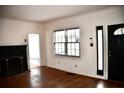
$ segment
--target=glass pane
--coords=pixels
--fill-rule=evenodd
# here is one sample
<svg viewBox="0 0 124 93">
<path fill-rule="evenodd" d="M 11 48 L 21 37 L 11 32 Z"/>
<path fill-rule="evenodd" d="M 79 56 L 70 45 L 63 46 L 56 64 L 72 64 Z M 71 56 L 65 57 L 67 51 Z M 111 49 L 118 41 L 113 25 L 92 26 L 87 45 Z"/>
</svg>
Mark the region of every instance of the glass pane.
<svg viewBox="0 0 124 93">
<path fill-rule="evenodd" d="M 56 31 L 55 34 L 55 40 L 56 38 L 55 42 L 57 42 L 58 33 Z"/>
<path fill-rule="evenodd" d="M 59 42 L 59 37 L 60 39 L 59 35 L 59 32 L 57 32 L 57 42 Z"/>
<path fill-rule="evenodd" d="M 102 45 L 103 41 L 102 38 L 103 40 L 102 34 L 102 30 L 98 30 L 98 68 L 99 70 L 103 70 L 103 43 Z"/>
<path fill-rule="evenodd" d="M 57 55 L 58 51 L 58 44 L 56 42 L 55 47 L 55 52 Z"/>
<path fill-rule="evenodd" d="M 59 55 L 59 44 L 57 44 L 58 47 L 57 48 L 58 52 L 57 52 Z"/>
<path fill-rule="evenodd" d="M 65 54 L 65 50 L 63 48 L 62 50 L 62 54 Z"/>
<path fill-rule="evenodd" d="M 60 48 L 59 46 L 60 50 L 60 55 L 62 51 L 62 44 L 60 42 Z"/>
<path fill-rule="evenodd" d="M 62 35 L 61 40 L 61 42 L 64 42 L 64 39 Z"/>
<path fill-rule="evenodd" d="M 76 29 L 76 42 L 80 42 L 80 29 Z"/>
<path fill-rule="evenodd" d="M 79 56 L 79 43 L 68 43 L 67 45 L 67 49 L 68 55 L 75 56 Z"/>
<path fill-rule="evenodd" d="M 75 53 L 75 50 L 71 50 L 71 53 L 74 57 Z"/>
<path fill-rule="evenodd" d="M 124 34 L 124 28 L 118 28 L 114 33 L 114 35 L 120 35 Z"/>
<path fill-rule="evenodd" d="M 79 38 L 80 40 L 80 29 L 70 29 L 72 30 L 67 30 L 68 40 L 68 42 L 80 42 Z"/>
<path fill-rule="evenodd" d="M 65 54 L 65 45 L 66 44 L 62 43 L 62 54 Z"/>
<path fill-rule="evenodd" d="M 60 53 L 59 52 L 58 44 L 56 42 L 56 54 Z"/>
<path fill-rule="evenodd" d="M 73 34 L 72 38 L 72 42 L 75 42 L 76 40 L 76 38 Z"/>
<path fill-rule="evenodd" d="M 71 44 L 69 43 L 67 44 L 67 48 L 68 52 L 67 50 L 68 55 L 71 55 L 71 50 L 70 52 L 71 48 Z"/>
<path fill-rule="evenodd" d="M 68 43 L 67 48 L 69 51 L 71 48 L 71 47 L 70 43 Z"/>
<path fill-rule="evenodd" d="M 71 38 L 71 41 L 68 42 L 75 42 L 75 30 L 71 29 L 73 30 L 68 30 L 69 33 Z"/>
<path fill-rule="evenodd" d="M 61 37 L 62 35 L 61 39 L 62 37 L 62 42 L 65 42 L 65 31 L 61 31 Z"/>
<path fill-rule="evenodd" d="M 65 52 L 65 43 L 56 43 L 55 46 L 55 53 L 58 54 L 63 54 L 64 56 Z"/>
<path fill-rule="evenodd" d="M 72 49 L 77 49 L 75 47 L 75 43 L 72 43 L 71 46 Z"/>
<path fill-rule="evenodd" d="M 71 33 L 68 29 L 67 33 L 68 37 L 68 42 L 69 42 L 73 41 L 71 39 Z"/>
<path fill-rule="evenodd" d="M 59 34 L 59 42 L 62 42 L 62 35 L 60 31 Z"/>
<path fill-rule="evenodd" d="M 79 49 L 79 43 L 76 43 L 76 49 Z"/>
<path fill-rule="evenodd" d="M 65 31 L 58 31 L 56 32 L 55 33 L 55 38 L 54 36 L 55 40 L 53 41 L 58 42 L 65 42 Z"/>
<path fill-rule="evenodd" d="M 65 49 L 65 43 L 63 43 L 62 48 Z"/>
<path fill-rule="evenodd" d="M 76 56 L 79 56 L 79 50 L 76 50 Z"/>
</svg>

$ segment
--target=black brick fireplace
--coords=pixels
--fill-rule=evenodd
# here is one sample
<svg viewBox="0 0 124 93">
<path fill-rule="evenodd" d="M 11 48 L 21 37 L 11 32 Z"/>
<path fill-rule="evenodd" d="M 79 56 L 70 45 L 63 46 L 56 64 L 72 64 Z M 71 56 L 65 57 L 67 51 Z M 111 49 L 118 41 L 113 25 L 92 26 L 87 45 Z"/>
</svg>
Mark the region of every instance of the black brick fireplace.
<svg viewBox="0 0 124 93">
<path fill-rule="evenodd" d="M 27 55 L 26 48 L 27 50 L 27 45 L 15 45 L 13 46 L 0 46 L 0 76 L 8 76 L 13 75 L 24 72 L 24 71 L 28 70 L 27 59 Z"/>
</svg>

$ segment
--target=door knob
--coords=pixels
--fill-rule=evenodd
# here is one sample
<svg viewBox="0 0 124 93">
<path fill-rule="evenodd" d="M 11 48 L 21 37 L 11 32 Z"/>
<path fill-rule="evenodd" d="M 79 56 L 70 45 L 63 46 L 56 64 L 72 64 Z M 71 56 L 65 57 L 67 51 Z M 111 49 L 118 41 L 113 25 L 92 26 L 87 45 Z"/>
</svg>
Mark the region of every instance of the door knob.
<svg viewBox="0 0 124 93">
<path fill-rule="evenodd" d="M 111 51 L 108 52 L 111 53 Z"/>
</svg>

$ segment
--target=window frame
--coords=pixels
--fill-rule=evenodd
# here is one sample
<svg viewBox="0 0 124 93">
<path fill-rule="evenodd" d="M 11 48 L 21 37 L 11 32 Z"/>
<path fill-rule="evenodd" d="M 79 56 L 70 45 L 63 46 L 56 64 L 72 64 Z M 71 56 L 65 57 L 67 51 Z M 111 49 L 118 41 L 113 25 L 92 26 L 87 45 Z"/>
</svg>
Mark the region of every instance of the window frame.
<svg viewBox="0 0 124 93">
<path fill-rule="evenodd" d="M 96 39 L 97 43 L 96 41 L 97 45 L 97 75 L 105 76 L 104 75 L 104 41 L 103 30 L 103 26 L 96 26 Z M 99 56 L 98 51 L 99 53 L 98 48 L 98 31 L 101 30 L 102 32 L 102 56 L 103 54 L 102 59 L 102 70 L 99 69 L 99 59 L 98 58 Z"/>
<path fill-rule="evenodd" d="M 54 31 L 53 36 L 54 38 L 53 38 L 54 40 L 53 40 L 53 43 L 54 43 L 54 53 L 55 53 L 55 55 L 61 55 L 61 56 L 64 56 L 66 54 L 66 51 L 65 51 L 65 54 L 56 54 L 56 52 L 55 52 L 55 45 L 56 43 L 66 43 L 66 42 L 55 42 L 55 32 L 65 31 L 65 29 L 56 30 Z M 65 38 L 66 39 L 66 37 Z M 66 35 L 65 35 L 66 36 Z M 65 40 L 66 41 L 66 40 Z M 66 45 L 66 44 L 65 45 Z M 66 47 L 65 48 L 66 48 Z M 66 49 L 65 50 L 66 50 Z"/>
<path fill-rule="evenodd" d="M 81 54 L 80 50 L 81 52 L 80 43 L 80 28 L 78 27 L 73 27 L 75 28 L 70 28 L 64 29 L 54 30 L 53 37 L 54 35 L 54 38 L 55 40 L 55 32 L 64 31 L 65 31 L 65 43 L 64 41 L 65 45 L 65 54 L 64 55 L 62 54 L 56 54 L 55 49 L 55 44 L 58 43 L 63 43 L 61 42 L 54 42 L 56 41 L 54 40 L 53 39 L 54 43 L 53 41 L 54 45 L 54 54 L 60 56 L 74 57 L 80 58 Z M 79 29 L 79 42 L 68 42 L 68 39 L 67 30 L 73 30 L 74 29 Z M 73 44 L 78 43 L 79 45 L 79 56 L 73 55 L 75 56 L 71 55 L 68 55 L 68 49 L 67 44 L 69 43 L 75 43 Z"/>
</svg>

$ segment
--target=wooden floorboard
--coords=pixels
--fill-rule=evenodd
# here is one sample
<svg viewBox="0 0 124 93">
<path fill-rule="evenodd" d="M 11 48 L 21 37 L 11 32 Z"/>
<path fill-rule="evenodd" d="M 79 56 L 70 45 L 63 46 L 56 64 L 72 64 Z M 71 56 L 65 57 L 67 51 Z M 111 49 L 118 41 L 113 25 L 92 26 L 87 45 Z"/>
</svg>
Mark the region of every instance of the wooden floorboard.
<svg viewBox="0 0 124 93">
<path fill-rule="evenodd" d="M 47 67 L 38 67 L 40 68 L 35 68 L 30 71 L 25 72 L 21 74 L 11 76 L 7 77 L 1 77 L 0 80 L 0 87 L 3 88 L 96 88 L 100 87 L 107 88 L 122 88 L 124 87 L 124 83 L 115 81 L 103 80 L 90 77 L 84 76 L 82 75 L 70 74 L 66 72 L 51 68 Z"/>
</svg>

